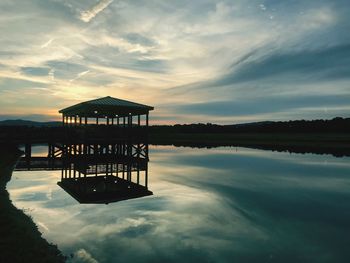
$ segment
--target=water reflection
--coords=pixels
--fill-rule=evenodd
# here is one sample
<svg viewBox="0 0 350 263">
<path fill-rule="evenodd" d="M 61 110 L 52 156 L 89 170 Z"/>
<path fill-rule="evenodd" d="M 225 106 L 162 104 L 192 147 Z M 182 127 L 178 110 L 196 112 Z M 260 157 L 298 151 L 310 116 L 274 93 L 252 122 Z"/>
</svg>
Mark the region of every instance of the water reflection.
<svg viewBox="0 0 350 263">
<path fill-rule="evenodd" d="M 153 193 L 148 190 L 148 144 L 142 143 L 133 144 L 125 141 L 116 143 L 114 142 L 99 144 L 73 144 L 65 145 L 49 144 L 47 148 L 48 154 L 45 156 L 32 155 L 32 145 L 27 144 L 25 148 L 25 156 L 20 159 L 16 166 L 15 171 L 22 171 L 61 170 L 61 179 L 57 184 L 80 203 L 109 203 L 152 195 Z"/>
<path fill-rule="evenodd" d="M 336 158 L 331 156 L 299 155 L 238 148 L 196 149 L 167 147 L 154 147 L 150 149 L 152 158 L 149 164 L 152 189 L 157 195 L 107 205 L 78 204 L 56 184 L 58 178 L 62 177 L 62 171 L 34 171 L 22 173 L 17 172 L 8 186 L 13 202 L 20 208 L 25 208 L 38 224 L 45 238 L 54 243 L 68 255 L 73 254 L 72 262 L 97 262 L 101 263 L 116 262 L 304 262 L 348 262 L 350 255 L 348 248 L 350 227 L 350 175 L 349 158 Z M 77 171 L 75 179 L 80 179 Z M 70 175 L 74 178 L 73 170 Z"/>
</svg>

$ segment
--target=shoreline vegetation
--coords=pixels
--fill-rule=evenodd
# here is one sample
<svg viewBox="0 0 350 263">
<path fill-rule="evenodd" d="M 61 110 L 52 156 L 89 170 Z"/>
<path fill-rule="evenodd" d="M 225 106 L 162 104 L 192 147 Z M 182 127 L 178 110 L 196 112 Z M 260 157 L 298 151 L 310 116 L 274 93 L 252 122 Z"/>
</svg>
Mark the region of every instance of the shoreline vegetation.
<svg viewBox="0 0 350 263">
<path fill-rule="evenodd" d="M 272 122 L 262 122 L 232 125 L 218 125 L 209 123 L 205 124 L 176 125 L 170 126 L 150 126 L 149 139 L 150 144 L 159 145 L 167 145 L 197 147 L 201 148 L 205 147 L 209 148 L 223 146 L 244 147 L 276 151 L 302 153 L 331 154 L 338 157 L 346 156 L 350 156 L 350 118 L 340 118 L 338 117 L 330 120 L 296 121 Z"/>
<path fill-rule="evenodd" d="M 275 122 L 269 121 L 242 124 L 226 125 L 220 125 L 208 123 L 204 124 L 200 123 L 196 124 L 154 125 L 148 127 L 149 143 L 155 145 L 168 145 L 188 147 L 207 148 L 224 146 L 253 148 L 266 150 L 301 153 L 330 154 L 337 157 L 350 156 L 350 118 L 345 118 L 338 117 L 328 120 L 312 120 L 282 121 Z M 31 138 L 38 143 L 42 143 L 52 140 L 60 140 L 60 138 L 65 136 L 68 129 L 72 138 L 79 136 L 85 132 L 90 133 L 94 136 L 109 138 L 119 134 L 119 129 L 124 130 L 116 125 L 112 126 L 100 125 L 98 131 L 95 124 L 87 127 L 74 126 L 70 127 L 62 127 L 62 122 L 52 122 L 44 123 L 20 120 L 9 120 L 7 121 L 0 121 L 0 140 L 5 142 L 12 137 L 20 137 L 19 141 Z"/>
<path fill-rule="evenodd" d="M 10 181 L 14 167 L 18 159 L 23 153 L 14 146 L 6 146 L 2 145 L 0 151 L 0 237 L 0 262 L 18 263 L 31 262 L 42 263 L 47 262 L 58 263 L 65 262 L 66 258 L 62 254 L 55 245 L 49 243 L 43 238 L 36 225 L 29 216 L 28 216 L 21 210 L 15 207 L 10 199 L 9 194 L 6 189 L 7 182 Z"/>
<path fill-rule="evenodd" d="M 171 145 L 179 147 L 208 148 L 227 146 L 230 147 L 242 147 L 274 151 L 296 153 L 330 154 L 337 157 L 350 156 L 350 134 L 336 133 L 325 134 L 311 133 L 307 133 L 287 134 L 283 133 L 269 134 L 260 134 L 256 133 L 240 134 L 218 133 L 213 134 L 207 133 L 194 133 L 190 134 L 182 133 L 173 133 L 169 134 L 159 133 L 151 133 L 149 136 L 149 143 L 153 145 Z"/>
</svg>

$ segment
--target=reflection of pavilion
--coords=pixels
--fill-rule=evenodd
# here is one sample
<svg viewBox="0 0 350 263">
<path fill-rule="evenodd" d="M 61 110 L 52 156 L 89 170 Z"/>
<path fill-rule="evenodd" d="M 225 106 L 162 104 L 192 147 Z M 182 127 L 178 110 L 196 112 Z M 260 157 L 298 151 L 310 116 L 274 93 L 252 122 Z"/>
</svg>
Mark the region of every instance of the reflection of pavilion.
<svg viewBox="0 0 350 263">
<path fill-rule="evenodd" d="M 61 180 L 58 184 L 60 186 L 80 203 L 109 203 L 152 195 L 153 193 L 145 187 L 140 185 L 115 176 L 97 176 L 95 177 L 87 177 L 72 179 L 74 178 L 66 178 Z"/>
<path fill-rule="evenodd" d="M 57 150 L 55 155 L 50 155 L 53 146 L 49 144 L 48 149 L 49 153 L 47 157 L 22 157 L 19 161 L 15 169 L 16 171 L 35 170 L 61 170 L 61 181 L 57 184 L 73 197 L 80 203 L 107 203 L 152 195 L 152 192 L 148 190 L 148 144 L 127 145 L 124 141 L 122 144 L 116 143 L 85 145 L 61 145 L 59 153 Z"/>
<path fill-rule="evenodd" d="M 117 151 L 118 147 L 111 147 L 111 145 L 104 145 L 108 150 L 107 152 L 95 147 L 96 152 L 91 150 L 89 154 L 80 154 L 72 155 L 70 154 L 63 156 L 63 167 L 61 175 L 61 180 L 58 184 L 78 201 L 81 203 L 107 203 L 146 196 L 153 194 L 148 189 L 148 146 L 144 148 L 139 148 L 138 154 L 122 155 Z"/>
</svg>

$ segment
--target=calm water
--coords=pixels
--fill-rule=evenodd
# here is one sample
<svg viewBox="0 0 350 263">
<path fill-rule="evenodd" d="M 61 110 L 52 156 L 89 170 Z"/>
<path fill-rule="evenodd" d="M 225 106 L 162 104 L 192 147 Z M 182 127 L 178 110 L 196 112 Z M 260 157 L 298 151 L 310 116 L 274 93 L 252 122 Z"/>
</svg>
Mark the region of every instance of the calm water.
<svg viewBox="0 0 350 263">
<path fill-rule="evenodd" d="M 57 185 L 61 175 L 59 171 L 31 172 L 15 172 L 8 188 L 14 204 L 32 216 L 46 239 L 55 244 L 67 255 L 74 255 L 70 262 L 102 263 L 107 262 L 350 262 L 350 158 L 337 158 L 327 155 L 302 155 L 237 148 L 198 149 L 167 147 L 151 147 L 149 169 L 149 189 L 154 192 L 153 196 L 104 205 L 81 205 Z"/>
</svg>

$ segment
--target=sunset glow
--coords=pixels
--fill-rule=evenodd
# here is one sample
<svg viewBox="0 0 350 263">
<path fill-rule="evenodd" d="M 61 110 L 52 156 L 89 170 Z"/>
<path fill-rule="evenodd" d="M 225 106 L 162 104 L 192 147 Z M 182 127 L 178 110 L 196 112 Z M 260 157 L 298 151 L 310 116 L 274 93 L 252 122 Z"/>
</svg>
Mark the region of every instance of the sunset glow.
<svg viewBox="0 0 350 263">
<path fill-rule="evenodd" d="M 108 96 L 134 101 L 154 106 L 151 123 L 156 124 L 207 122 L 220 123 L 238 123 L 265 120 L 276 120 L 348 117 L 350 112 L 350 44 L 348 2 L 344 0 L 304 1 L 234 1 L 226 0 L 180 1 L 64 0 L 35 0 L 31 1 L 3 0 L 0 4 L 0 89 L 1 120 L 19 118 L 41 121 L 61 120 L 57 110 L 87 100 Z"/>
</svg>

